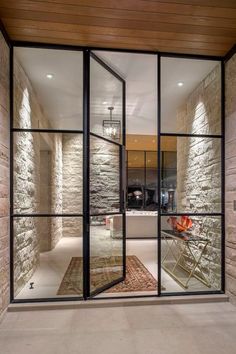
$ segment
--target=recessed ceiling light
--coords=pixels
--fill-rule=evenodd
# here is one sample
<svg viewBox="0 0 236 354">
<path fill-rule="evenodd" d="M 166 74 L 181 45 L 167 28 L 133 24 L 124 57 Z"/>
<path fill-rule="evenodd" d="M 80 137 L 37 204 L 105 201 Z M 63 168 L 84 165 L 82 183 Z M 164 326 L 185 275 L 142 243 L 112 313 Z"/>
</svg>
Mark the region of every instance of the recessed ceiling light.
<svg viewBox="0 0 236 354">
<path fill-rule="evenodd" d="M 46 73 L 46 77 L 49 79 L 52 79 L 54 75 L 49 73 L 47 75 Z"/>
<path fill-rule="evenodd" d="M 178 86 L 181 87 L 185 84 L 182 82 L 178 82 Z"/>
<path fill-rule="evenodd" d="M 107 104 L 107 101 L 105 101 L 102 103 L 103 105 Z"/>
</svg>

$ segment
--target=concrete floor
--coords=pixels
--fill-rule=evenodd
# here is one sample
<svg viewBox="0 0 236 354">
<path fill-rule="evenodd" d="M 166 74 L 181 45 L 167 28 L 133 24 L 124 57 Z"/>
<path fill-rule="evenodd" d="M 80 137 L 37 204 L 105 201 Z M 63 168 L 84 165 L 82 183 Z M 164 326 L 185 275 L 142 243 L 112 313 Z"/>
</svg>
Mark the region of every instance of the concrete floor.
<svg viewBox="0 0 236 354">
<path fill-rule="evenodd" d="M 236 307 L 228 303 L 205 303 L 200 304 L 156 305 L 104 308 L 49 310 L 19 312 L 7 313 L 0 326 L 0 354 L 6 354 L 121 354 L 181 354 L 185 353 L 194 354 L 236 354 Z"/>
</svg>

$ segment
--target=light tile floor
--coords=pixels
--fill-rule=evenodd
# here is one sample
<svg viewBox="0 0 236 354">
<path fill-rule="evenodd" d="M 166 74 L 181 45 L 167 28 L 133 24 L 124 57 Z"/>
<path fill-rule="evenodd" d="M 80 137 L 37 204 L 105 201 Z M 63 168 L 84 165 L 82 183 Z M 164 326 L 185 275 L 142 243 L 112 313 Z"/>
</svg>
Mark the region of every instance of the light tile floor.
<svg viewBox="0 0 236 354">
<path fill-rule="evenodd" d="M 16 299 L 43 298 L 58 297 L 57 292 L 72 257 L 82 257 L 82 237 L 63 237 L 52 251 L 46 252 L 40 254 L 40 264 L 31 278 L 17 296 Z M 127 255 L 136 255 L 141 261 L 153 276 L 157 280 L 157 241 L 154 239 L 127 239 L 126 244 L 127 250 Z M 119 239 L 112 239 L 108 230 L 104 230 L 104 228 L 93 227 L 91 234 L 91 239 L 90 246 L 92 255 L 97 256 L 122 255 L 122 241 Z M 168 292 L 182 292 L 185 290 L 177 284 L 165 271 L 162 271 L 162 284 Z M 190 290 L 207 290 L 209 289 L 197 280 L 193 278 L 190 283 Z M 151 295 L 157 292 L 130 293 L 130 295 Z M 30 289 L 30 282 L 34 282 L 34 289 Z M 118 294 L 112 294 L 112 296 L 123 296 L 120 293 Z M 99 296 L 110 296 L 109 294 L 104 293 Z M 183 274 L 184 278 L 187 275 Z"/>
<path fill-rule="evenodd" d="M 0 354 L 7 354 L 121 354 L 236 354 L 236 307 L 228 303 L 207 303 L 205 304 L 161 305 L 137 306 L 104 308 L 29 311 L 23 312 L 7 313 L 0 326 Z"/>
<path fill-rule="evenodd" d="M 75 237 L 69 237 L 65 238 L 62 238 L 53 251 L 41 253 L 40 258 L 40 264 L 35 273 L 18 295 L 16 299 L 41 298 L 55 297 L 58 289 L 72 257 L 82 256 L 82 239 Z M 136 240 L 127 240 L 127 255 L 136 255 L 155 278 L 157 279 L 157 241 L 152 239 L 142 240 Z M 166 287 L 170 291 L 182 291 L 182 288 L 169 276 L 163 271 L 163 281 Z M 102 243 L 94 248 L 95 244 L 93 244 L 93 248 L 104 251 Z M 30 282 L 34 282 L 34 289 L 30 289 Z M 120 244 L 121 240 L 112 240 Z M 157 292 L 147 292 L 147 294 L 153 294 Z M 102 296 L 111 296 L 104 293 Z M 140 295 L 136 293 L 131 295 Z"/>
</svg>

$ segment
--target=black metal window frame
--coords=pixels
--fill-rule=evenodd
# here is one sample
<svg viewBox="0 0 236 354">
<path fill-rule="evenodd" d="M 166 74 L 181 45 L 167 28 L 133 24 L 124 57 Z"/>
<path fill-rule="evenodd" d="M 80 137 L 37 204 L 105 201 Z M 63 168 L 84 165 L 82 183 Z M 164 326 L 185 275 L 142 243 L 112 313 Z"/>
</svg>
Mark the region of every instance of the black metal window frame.
<svg viewBox="0 0 236 354">
<path fill-rule="evenodd" d="M 116 52 L 140 54 L 155 55 L 157 62 L 157 115 L 156 115 L 158 131 L 157 136 L 157 149 L 158 153 L 157 170 L 157 174 L 158 196 L 160 201 L 161 182 L 160 184 L 161 171 L 160 162 L 161 161 L 160 140 L 161 136 L 177 136 L 194 137 L 221 138 L 221 213 L 184 213 L 184 215 L 198 216 L 221 216 L 222 223 L 221 238 L 221 289 L 216 291 L 200 291 L 178 292 L 169 293 L 161 291 L 161 247 L 157 246 L 158 268 L 158 284 L 157 297 L 170 296 L 216 294 L 224 293 L 225 289 L 225 207 L 224 203 L 225 197 L 224 181 L 225 165 L 225 150 L 224 146 L 225 138 L 225 127 L 224 123 L 225 113 L 225 85 L 224 81 L 225 75 L 224 57 L 203 55 L 168 53 L 153 51 L 121 49 L 90 47 L 40 43 L 36 42 L 9 41 L 10 53 L 10 302 L 15 303 L 46 302 L 51 301 L 76 301 L 81 300 L 81 297 L 45 298 L 28 299 L 20 300 L 14 298 L 14 268 L 14 244 L 13 221 L 15 216 L 13 210 L 13 132 L 18 130 L 13 128 L 13 101 L 14 97 L 13 86 L 13 48 L 20 47 L 74 51 L 82 51 L 84 60 L 83 79 L 83 161 L 87 160 L 88 156 L 89 146 L 88 134 L 89 130 L 89 124 L 88 120 L 89 114 L 89 66 L 87 65 L 89 56 L 92 51 Z M 187 134 L 161 133 L 161 58 L 166 57 L 201 60 L 211 60 L 221 62 L 221 135 L 199 135 Z M 89 207 L 89 199 L 85 192 L 83 194 L 83 214 L 78 214 L 79 216 L 83 215 L 83 232 L 87 232 L 89 215 L 85 214 Z M 161 210 L 158 210 L 157 224 L 158 230 L 157 241 L 160 246 L 161 215 Z M 84 287 L 88 289 L 88 285 L 85 281 L 88 277 L 87 270 L 88 257 L 84 257 Z M 152 297 L 155 295 L 142 295 L 134 296 L 116 296 L 115 299 Z M 83 179 L 89 175 L 89 163 L 83 164 Z M 84 256 L 89 253 L 89 243 L 83 246 Z M 83 300 L 90 300 L 89 294 L 84 291 Z M 64 132 L 75 133 L 73 130 L 64 130 Z M 84 191 L 88 182 L 84 179 Z M 99 300 L 103 298 L 97 297 L 93 299 Z M 50 214 L 52 217 L 61 215 Z M 178 212 L 173 215 L 183 215 Z M 105 297 L 108 299 L 114 299 L 114 297 Z M 73 216 L 77 214 L 71 214 L 67 216 Z M 53 132 L 62 132 L 61 130 Z M 126 134 L 123 134 L 124 139 Z M 123 172 L 125 174 L 125 167 Z M 160 209 L 160 202 L 158 204 Z M 40 217 L 40 214 L 36 216 Z"/>
<path fill-rule="evenodd" d="M 119 75 L 94 53 L 89 48 L 84 51 L 84 89 L 83 93 L 84 101 L 84 161 L 84 177 L 85 185 L 83 193 L 84 217 L 83 253 L 84 271 L 84 292 L 83 296 L 84 300 L 88 300 L 105 290 L 120 281 L 124 280 L 126 271 L 126 222 L 125 199 L 125 176 L 124 172 L 125 168 L 126 118 L 126 81 Z M 123 268 L 122 277 L 118 280 L 113 281 L 109 286 L 106 285 L 101 288 L 91 291 L 90 282 L 90 251 L 91 247 L 90 242 L 90 216 L 104 216 L 107 215 L 122 215 L 122 225 L 123 233 L 122 246 Z M 122 86 L 122 119 L 121 140 L 120 142 L 114 141 L 91 131 L 90 126 L 90 90 L 91 74 L 90 76 L 91 59 L 98 63 L 102 67 L 120 82 Z M 92 136 L 101 139 L 118 147 L 119 151 L 120 172 L 119 175 L 119 211 L 111 212 L 91 213 L 90 192 L 90 137 Z"/>
<path fill-rule="evenodd" d="M 14 293 L 14 220 L 17 218 L 45 218 L 43 217 L 52 218 L 56 218 L 58 217 L 63 218 L 74 217 L 84 219 L 84 213 L 46 213 L 42 212 L 36 213 L 14 213 L 14 135 L 17 133 L 39 133 L 55 134 L 59 133 L 84 135 L 84 121 L 83 124 L 83 129 L 69 129 L 57 129 L 33 128 L 29 129 L 25 128 L 19 128 L 14 126 L 14 57 L 14 45 L 11 49 L 10 68 L 10 156 L 11 154 L 10 161 L 10 231 L 11 235 L 10 242 L 10 251 L 11 255 L 10 268 L 10 299 L 12 303 L 39 302 L 57 301 L 65 298 L 53 298 L 55 297 L 42 298 L 16 299 Z M 83 295 L 67 297 L 66 300 L 83 300 Z M 79 50 L 77 52 L 83 53 L 83 51 Z M 84 169 L 84 162 L 83 164 L 83 171 Z"/>
<path fill-rule="evenodd" d="M 158 153 L 158 194 L 159 196 L 158 211 L 158 267 L 157 271 L 158 277 L 158 291 L 161 296 L 180 296 L 214 294 L 221 294 L 225 292 L 225 177 L 225 123 L 224 125 L 225 117 L 225 68 L 223 59 L 216 59 L 209 57 L 194 56 L 165 53 L 161 53 L 158 57 L 158 68 L 157 72 L 158 88 L 158 145 L 157 149 Z M 202 213 L 180 212 L 182 213 L 177 212 L 167 213 L 162 212 L 161 203 L 161 137 L 169 137 L 204 138 L 219 139 L 221 143 L 221 212 Z M 161 279 L 162 275 L 162 269 L 161 264 L 162 254 L 161 231 L 162 230 L 161 223 L 162 217 L 166 216 L 195 216 L 212 217 L 217 216 L 221 218 L 221 286 L 220 290 L 192 291 L 172 292 L 162 291 L 162 283 Z M 221 67 L 221 103 L 221 133 L 213 135 L 211 134 L 170 133 L 162 132 L 161 122 L 162 118 L 161 110 L 162 108 L 161 86 L 162 80 L 161 61 L 163 58 L 167 58 L 205 60 L 214 60 L 220 63 Z"/>
</svg>

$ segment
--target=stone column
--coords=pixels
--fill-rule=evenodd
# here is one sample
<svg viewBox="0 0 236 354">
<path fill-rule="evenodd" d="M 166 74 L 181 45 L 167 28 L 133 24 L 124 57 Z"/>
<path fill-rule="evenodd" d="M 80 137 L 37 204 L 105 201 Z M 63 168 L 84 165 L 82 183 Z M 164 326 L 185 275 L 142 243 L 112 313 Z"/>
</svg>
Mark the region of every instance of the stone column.
<svg viewBox="0 0 236 354">
<path fill-rule="evenodd" d="M 10 120 L 9 111 L 9 49 L 1 33 L 0 34 L 0 314 L 8 306 L 9 300 L 9 227 L 9 124 Z"/>
<path fill-rule="evenodd" d="M 229 296 L 231 301 L 236 305 L 236 212 L 234 208 L 234 202 L 236 199 L 236 54 L 226 63 L 225 82 L 226 89 L 225 96 L 226 100 L 225 123 L 225 193 L 225 222 L 226 226 L 225 230 L 226 234 L 225 233 L 226 241 L 225 239 L 226 251 L 226 292 Z"/>
</svg>

